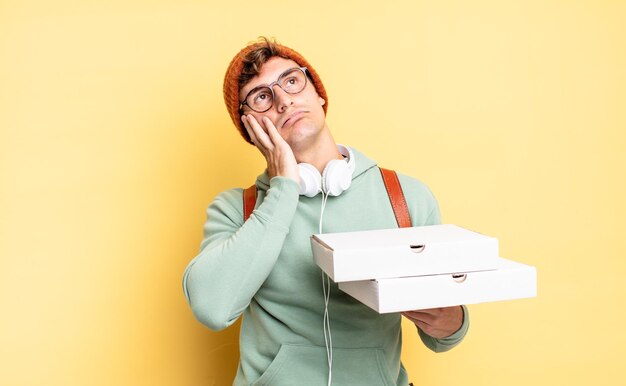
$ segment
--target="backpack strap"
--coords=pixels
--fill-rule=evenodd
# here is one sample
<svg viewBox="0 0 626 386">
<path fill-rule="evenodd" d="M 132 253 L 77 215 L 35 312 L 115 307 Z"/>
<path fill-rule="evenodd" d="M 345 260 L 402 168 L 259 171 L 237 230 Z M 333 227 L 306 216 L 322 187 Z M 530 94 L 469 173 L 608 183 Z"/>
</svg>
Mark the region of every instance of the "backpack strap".
<svg viewBox="0 0 626 386">
<path fill-rule="evenodd" d="M 411 227 L 412 225 L 408 208 L 399 180 L 395 171 L 383 168 L 379 168 L 391 203 L 391 205 L 399 227 Z M 257 191 L 255 184 L 244 190 L 243 198 L 244 222 L 248 219 L 256 205 Z"/>
<path fill-rule="evenodd" d="M 243 197 L 244 221 L 245 222 L 250 216 L 255 207 L 256 203 L 257 193 L 256 184 L 253 185 L 244 190 Z"/>
<path fill-rule="evenodd" d="M 408 207 L 397 175 L 395 171 L 383 168 L 379 168 L 391 203 L 391 205 L 399 227 L 411 227 L 412 225 Z"/>
</svg>

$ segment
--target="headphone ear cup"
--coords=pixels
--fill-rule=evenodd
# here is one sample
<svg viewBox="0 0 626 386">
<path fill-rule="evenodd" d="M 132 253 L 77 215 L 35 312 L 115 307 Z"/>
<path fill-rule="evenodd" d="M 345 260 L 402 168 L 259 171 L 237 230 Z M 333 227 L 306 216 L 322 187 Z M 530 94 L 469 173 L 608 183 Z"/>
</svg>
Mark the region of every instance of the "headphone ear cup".
<svg viewBox="0 0 626 386">
<path fill-rule="evenodd" d="M 300 163 L 298 164 L 300 179 L 300 194 L 309 197 L 314 197 L 321 191 L 322 187 L 322 180 L 321 176 L 319 172 L 315 167 L 310 164 L 304 163 Z"/>
<path fill-rule="evenodd" d="M 350 187 L 352 178 L 352 173 L 346 161 L 340 160 L 332 160 L 326 166 L 322 175 L 322 188 L 325 193 L 332 196 L 338 196 Z"/>
</svg>

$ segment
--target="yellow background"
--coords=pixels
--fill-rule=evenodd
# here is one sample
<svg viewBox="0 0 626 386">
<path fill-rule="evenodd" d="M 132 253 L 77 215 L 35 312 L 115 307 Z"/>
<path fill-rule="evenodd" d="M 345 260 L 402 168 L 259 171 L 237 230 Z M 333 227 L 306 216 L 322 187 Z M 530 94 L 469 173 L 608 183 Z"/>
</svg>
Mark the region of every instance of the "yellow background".
<svg viewBox="0 0 626 386">
<path fill-rule="evenodd" d="M 415 385 L 616 385 L 625 383 L 626 217 L 626 28 L 626 4 L 618 1 L 330 1 L 176 1 L 172 0 L 2 1 L 0 8 L 0 385 L 229 385 L 237 362 L 237 325 L 217 334 L 194 321 L 180 287 L 183 270 L 198 250 L 207 204 L 223 189 L 249 185 L 264 166 L 262 156 L 238 137 L 222 103 L 221 81 L 228 62 L 243 45 L 261 35 L 273 36 L 302 53 L 318 69 L 329 94 L 328 123 L 337 141 L 359 149 L 386 166 L 424 180 L 438 196 L 444 219 L 500 238 L 502 256 L 532 264 L 538 268 L 538 298 L 470 306 L 472 325 L 466 340 L 452 352 L 435 355 L 421 345 L 412 327 L 406 324 L 404 361 Z"/>
</svg>

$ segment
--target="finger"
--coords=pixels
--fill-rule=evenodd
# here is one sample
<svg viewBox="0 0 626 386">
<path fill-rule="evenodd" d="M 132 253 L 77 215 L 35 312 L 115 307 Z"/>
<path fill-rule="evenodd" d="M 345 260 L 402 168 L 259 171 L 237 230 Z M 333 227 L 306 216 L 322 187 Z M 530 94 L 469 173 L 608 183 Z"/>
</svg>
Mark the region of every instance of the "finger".
<svg viewBox="0 0 626 386">
<path fill-rule="evenodd" d="M 424 314 L 436 315 L 440 313 L 441 313 L 442 308 L 434 308 L 430 309 L 426 309 L 414 310 L 414 312 L 416 312 Z"/>
<path fill-rule="evenodd" d="M 428 311 L 417 310 L 413 310 L 411 311 L 407 311 L 403 313 L 410 315 L 414 317 L 430 317 L 435 316 L 439 313 Z"/>
<path fill-rule="evenodd" d="M 431 309 L 426 309 L 407 311 L 409 312 L 415 317 L 417 317 L 421 319 L 430 319 L 435 318 L 441 315 L 443 309 L 439 308 L 435 308 Z"/>
<path fill-rule="evenodd" d="M 248 119 L 246 115 L 242 115 L 241 118 L 243 124 L 249 136 L 252 143 L 256 145 L 258 141 L 254 132 L 250 126 Z"/>
<path fill-rule="evenodd" d="M 268 134 L 271 140 L 274 144 L 279 144 L 286 143 L 271 120 L 267 117 L 264 116 L 262 120 Z"/>
<path fill-rule="evenodd" d="M 427 334 L 430 335 L 434 332 L 434 330 L 430 325 L 420 322 L 416 322 L 415 325 L 421 330 Z"/>
<path fill-rule="evenodd" d="M 408 312 L 403 312 L 402 315 L 403 315 L 416 324 L 422 324 L 430 326 L 433 322 L 434 318 L 430 315 L 412 311 Z"/>
<path fill-rule="evenodd" d="M 254 116 L 248 114 L 247 119 L 255 135 L 257 140 L 263 147 L 269 151 L 273 150 L 274 146 L 267 133 L 261 126 Z"/>
</svg>

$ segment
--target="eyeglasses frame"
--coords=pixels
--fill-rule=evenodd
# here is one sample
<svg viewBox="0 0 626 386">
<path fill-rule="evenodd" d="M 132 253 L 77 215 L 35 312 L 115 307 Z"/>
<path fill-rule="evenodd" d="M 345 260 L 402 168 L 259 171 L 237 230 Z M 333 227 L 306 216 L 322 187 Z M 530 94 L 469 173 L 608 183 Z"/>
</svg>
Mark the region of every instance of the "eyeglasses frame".
<svg viewBox="0 0 626 386">
<path fill-rule="evenodd" d="M 253 111 L 259 113 L 263 113 L 271 109 L 274 105 L 275 95 L 273 87 L 276 85 L 282 89 L 285 92 L 291 95 L 297 94 L 301 92 L 306 88 L 308 81 L 308 71 L 307 67 L 293 67 L 286 70 L 280 74 L 277 80 L 267 85 L 261 85 L 254 88 L 248 92 L 246 96 L 242 102 L 240 102 L 239 108 L 240 114 L 242 111 L 245 104 Z M 305 78 L 305 83 L 302 89 L 297 92 L 291 93 L 283 89 L 279 82 L 284 75 L 295 69 L 299 69 L 304 74 Z M 247 99 L 252 93 L 260 88 L 265 88 L 269 88 L 272 94 L 272 103 L 266 110 L 260 111 L 255 110 L 247 103 Z"/>
</svg>

